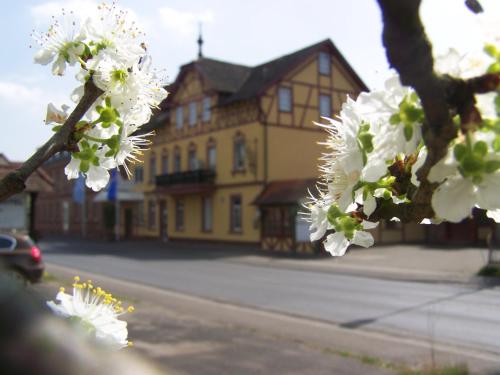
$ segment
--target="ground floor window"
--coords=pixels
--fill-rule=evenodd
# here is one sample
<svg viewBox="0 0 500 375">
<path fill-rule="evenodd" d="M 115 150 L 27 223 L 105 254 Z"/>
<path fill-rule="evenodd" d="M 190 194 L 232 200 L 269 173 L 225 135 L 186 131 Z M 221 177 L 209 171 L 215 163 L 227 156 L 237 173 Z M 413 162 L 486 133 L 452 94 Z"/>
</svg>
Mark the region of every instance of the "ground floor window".
<svg viewBox="0 0 500 375">
<path fill-rule="evenodd" d="M 207 232 L 208 232 L 212 231 L 213 221 L 213 201 L 212 197 L 203 197 L 202 200 L 202 231 Z"/>
<path fill-rule="evenodd" d="M 292 216 L 289 207 L 271 207 L 269 208 L 263 208 L 263 234 L 266 236 L 281 237 L 285 237 L 292 236 Z"/>
<path fill-rule="evenodd" d="M 230 228 L 231 232 L 235 232 L 239 233 L 242 232 L 242 199 L 240 195 L 232 195 L 230 202 Z"/>
<path fill-rule="evenodd" d="M 183 231 L 184 229 L 184 202 L 181 200 L 176 200 L 175 205 L 175 225 L 176 231 Z"/>
</svg>

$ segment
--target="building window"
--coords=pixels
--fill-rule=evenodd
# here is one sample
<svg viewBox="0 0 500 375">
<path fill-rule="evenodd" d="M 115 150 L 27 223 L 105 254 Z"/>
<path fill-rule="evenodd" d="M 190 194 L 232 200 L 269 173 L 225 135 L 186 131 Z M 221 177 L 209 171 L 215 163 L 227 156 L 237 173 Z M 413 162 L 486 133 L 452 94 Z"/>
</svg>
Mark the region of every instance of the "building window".
<svg viewBox="0 0 500 375">
<path fill-rule="evenodd" d="M 242 201 L 241 196 L 237 195 L 233 195 L 235 196 L 231 196 L 230 203 L 230 228 L 231 232 L 240 233 L 242 232 Z"/>
<path fill-rule="evenodd" d="M 176 110 L 176 128 L 178 129 L 182 129 L 183 125 L 183 108 L 182 106 L 178 106 Z"/>
<path fill-rule="evenodd" d="M 189 126 L 195 126 L 197 122 L 197 102 L 190 102 L 189 105 Z"/>
<path fill-rule="evenodd" d="M 168 174 L 169 172 L 169 159 L 168 154 L 166 150 L 164 150 L 162 154 L 161 161 L 161 173 L 164 174 Z"/>
<path fill-rule="evenodd" d="M 135 183 L 142 183 L 144 179 L 144 171 L 142 166 L 137 165 L 135 166 L 134 175 L 134 179 Z"/>
<path fill-rule="evenodd" d="M 144 225 L 144 205 L 142 204 L 138 204 L 137 207 L 137 215 L 136 220 L 137 218 L 137 224 L 139 227 L 143 227 Z"/>
<path fill-rule="evenodd" d="M 155 153 L 152 153 L 150 157 L 149 183 L 155 183 L 156 173 L 156 157 Z"/>
<path fill-rule="evenodd" d="M 150 200 L 149 202 L 148 200 L 148 228 L 151 229 L 155 228 L 156 224 L 156 203 L 154 200 Z"/>
<path fill-rule="evenodd" d="M 181 200 L 176 200 L 175 203 L 175 225 L 176 231 L 183 231 L 184 229 L 184 202 Z"/>
<path fill-rule="evenodd" d="M 329 53 L 325 52 L 321 52 L 319 53 L 318 62 L 318 69 L 320 74 L 323 75 L 330 75 L 331 63 L 331 57 Z"/>
<path fill-rule="evenodd" d="M 331 99 L 330 95 L 327 95 L 321 94 L 319 98 L 319 108 L 320 116 L 322 117 L 326 117 L 330 118 L 331 116 Z"/>
<path fill-rule="evenodd" d="M 211 98 L 209 97 L 204 97 L 202 103 L 203 110 L 202 115 L 202 121 L 205 122 L 209 122 L 211 117 Z"/>
<path fill-rule="evenodd" d="M 216 147 L 214 143 L 207 145 L 207 166 L 209 170 L 215 171 L 216 169 Z"/>
<path fill-rule="evenodd" d="M 291 88 L 287 87 L 280 87 L 278 91 L 279 101 L 279 110 L 283 112 L 291 112 L 292 108 L 292 93 Z"/>
<path fill-rule="evenodd" d="M 233 170 L 236 171 L 243 171 L 245 168 L 245 141 L 244 136 L 239 133 L 238 133 L 234 139 L 233 162 Z"/>
<path fill-rule="evenodd" d="M 178 147 L 176 147 L 174 151 L 174 172 L 176 173 L 181 171 L 181 156 L 180 151 Z"/>
<path fill-rule="evenodd" d="M 264 209 L 263 216 L 263 233 L 265 236 L 278 237 L 291 237 L 293 234 L 292 225 L 291 225 L 293 216 L 291 214 L 289 208 L 285 207 L 274 207 L 270 208 Z"/>
<path fill-rule="evenodd" d="M 194 144 L 192 144 L 189 146 L 188 155 L 188 168 L 191 172 L 192 171 L 199 169 L 199 167 L 196 152 L 196 148 Z"/>
<path fill-rule="evenodd" d="M 208 232 L 212 231 L 213 219 L 213 201 L 211 197 L 203 197 L 202 200 L 202 231 L 207 232 Z"/>
</svg>

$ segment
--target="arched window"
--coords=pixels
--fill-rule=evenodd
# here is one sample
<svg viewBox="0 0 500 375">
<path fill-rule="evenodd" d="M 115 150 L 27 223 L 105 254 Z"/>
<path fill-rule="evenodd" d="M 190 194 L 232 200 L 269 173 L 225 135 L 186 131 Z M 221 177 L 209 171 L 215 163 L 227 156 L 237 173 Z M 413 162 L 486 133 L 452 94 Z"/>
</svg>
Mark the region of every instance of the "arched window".
<svg viewBox="0 0 500 375">
<path fill-rule="evenodd" d="M 168 174 L 170 169 L 169 166 L 169 160 L 168 151 L 165 149 L 163 149 L 161 159 L 161 174 Z"/>
<path fill-rule="evenodd" d="M 233 139 L 233 171 L 236 172 L 245 170 L 245 159 L 246 155 L 245 148 L 245 138 L 242 133 L 238 131 Z"/>
<path fill-rule="evenodd" d="M 217 170 L 216 169 L 217 160 L 216 151 L 216 143 L 214 139 L 210 137 L 207 143 L 207 153 L 206 157 L 207 163 L 207 168 L 213 171 Z"/>
<path fill-rule="evenodd" d="M 155 183 L 155 180 L 157 172 L 156 169 L 157 169 L 156 164 L 156 155 L 153 151 L 150 156 L 149 176 L 149 183 Z"/>
<path fill-rule="evenodd" d="M 196 149 L 196 145 L 194 143 L 190 143 L 188 147 L 188 170 L 193 171 L 199 169 L 199 165 L 197 157 Z"/>
<path fill-rule="evenodd" d="M 177 173 L 181 171 L 181 157 L 180 148 L 177 146 L 175 146 L 174 151 L 174 173 Z"/>
</svg>

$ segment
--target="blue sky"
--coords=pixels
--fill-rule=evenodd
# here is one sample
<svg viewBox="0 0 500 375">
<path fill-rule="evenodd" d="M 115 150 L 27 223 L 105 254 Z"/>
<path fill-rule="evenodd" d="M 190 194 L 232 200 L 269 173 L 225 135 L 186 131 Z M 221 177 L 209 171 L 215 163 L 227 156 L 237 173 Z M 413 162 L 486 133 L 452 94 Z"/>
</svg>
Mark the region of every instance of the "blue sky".
<svg viewBox="0 0 500 375">
<path fill-rule="evenodd" d="M 228 0 L 140 0 L 117 1 L 120 6 L 127 8 L 146 30 L 149 49 L 156 67 L 162 69 L 170 80 L 174 79 L 180 65 L 193 60 L 197 52 L 198 21 L 203 22 L 204 52 L 205 56 L 248 65 L 256 65 L 329 37 L 370 88 L 380 87 L 388 73 L 388 67 L 381 41 L 382 20 L 375 0 L 344 1 L 340 0 L 271 0 L 236 1 Z M 24 160 L 50 136 L 51 132 L 43 123 L 47 103 L 52 102 L 58 106 L 69 101 L 69 94 L 76 85 L 72 70 L 63 79 L 50 75 L 50 68 L 32 64 L 35 50 L 28 47 L 34 43 L 29 36 L 32 30 L 45 31 L 52 16 L 59 16 L 61 8 L 74 9 L 81 14 L 98 2 L 90 0 L 58 1 L 27 1 L 9 2 L 0 15 L 0 33 L 3 44 L 3 55 L 0 61 L 0 113 L 2 120 L 0 142 L 0 152 L 12 160 Z M 476 17 L 465 8 L 462 0 L 424 0 L 421 13 L 428 33 L 438 52 L 453 46 L 465 51 L 476 47 L 480 33 Z M 496 0 L 480 0 L 489 14 L 500 14 L 500 2 Z"/>
</svg>

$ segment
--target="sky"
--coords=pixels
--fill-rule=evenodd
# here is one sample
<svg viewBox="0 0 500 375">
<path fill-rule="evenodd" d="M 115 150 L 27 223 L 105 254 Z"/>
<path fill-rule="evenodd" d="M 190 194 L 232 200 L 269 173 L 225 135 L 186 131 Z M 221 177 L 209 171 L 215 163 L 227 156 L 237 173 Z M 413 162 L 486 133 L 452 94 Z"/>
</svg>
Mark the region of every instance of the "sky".
<svg viewBox="0 0 500 375">
<path fill-rule="evenodd" d="M 121 0 L 118 5 L 128 10 L 146 32 L 146 40 L 154 65 L 169 82 L 174 80 L 180 66 L 195 59 L 197 55 L 198 24 L 202 23 L 204 56 L 250 66 L 260 64 L 325 39 L 329 37 L 370 89 L 382 87 L 389 70 L 381 40 L 382 25 L 380 12 L 375 0 L 271 0 L 236 1 L 232 0 Z M 50 66 L 34 65 L 33 56 L 37 49 L 30 35 L 33 30 L 44 33 L 54 17 L 59 18 L 62 9 L 73 9 L 78 14 L 85 15 L 89 9 L 96 6 L 98 2 L 91 0 L 47 1 L 21 0 L 10 2 L 2 8 L 0 16 L 0 37 L 3 47 L 0 69 L 0 151 L 13 161 L 23 161 L 50 137 L 52 131 L 43 122 L 48 102 L 60 107 L 63 103 L 70 104 L 69 94 L 77 85 L 74 75 L 77 70 L 71 70 L 63 77 L 51 76 Z M 420 11 L 424 25 L 437 53 L 444 53 L 450 46 L 466 52 L 478 48 L 483 34 L 477 17 L 465 8 L 463 0 L 424 0 Z M 500 14 L 500 0 L 480 0 L 487 14 Z"/>
</svg>

